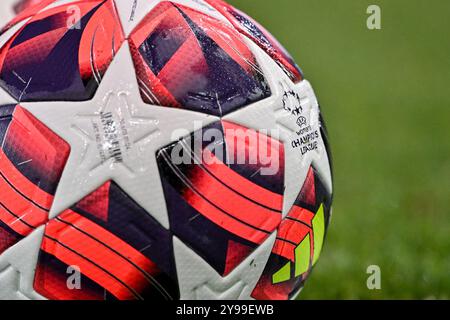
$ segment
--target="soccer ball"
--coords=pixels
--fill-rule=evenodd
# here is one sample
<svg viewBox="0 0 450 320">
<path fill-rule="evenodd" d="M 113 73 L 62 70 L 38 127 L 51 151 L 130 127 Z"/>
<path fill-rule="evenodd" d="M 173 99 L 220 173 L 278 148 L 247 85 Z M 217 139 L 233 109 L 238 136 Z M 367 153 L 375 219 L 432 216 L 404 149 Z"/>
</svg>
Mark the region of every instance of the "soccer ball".
<svg viewBox="0 0 450 320">
<path fill-rule="evenodd" d="M 221 0 L 71 0 L 42 0 L 26 6 L 0 33 L 0 299 L 119 300 L 144 299 L 293 299 L 298 295 L 319 257 L 329 222 L 332 198 L 332 179 L 326 132 L 313 89 L 284 48 L 262 27 L 249 17 Z"/>
</svg>

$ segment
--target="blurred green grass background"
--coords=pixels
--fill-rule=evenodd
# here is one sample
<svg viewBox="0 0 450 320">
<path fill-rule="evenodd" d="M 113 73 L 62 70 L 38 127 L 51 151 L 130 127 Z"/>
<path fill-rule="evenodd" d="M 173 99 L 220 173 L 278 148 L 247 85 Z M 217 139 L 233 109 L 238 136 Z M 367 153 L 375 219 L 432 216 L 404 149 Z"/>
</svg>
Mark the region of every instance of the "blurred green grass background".
<svg viewBox="0 0 450 320">
<path fill-rule="evenodd" d="M 230 0 L 229 2 L 252 16 L 270 30 L 291 53 L 315 88 L 327 123 L 334 160 L 335 189 L 334 214 L 322 256 L 299 299 L 450 299 L 450 293 L 450 196 L 450 0 L 372 0 L 276 0 Z M 382 30 L 372 32 L 366 28 L 367 8 L 371 4 L 380 5 L 382 12 Z M 369 265 L 377 265 L 381 267 L 382 290 L 370 291 L 366 285 L 368 275 L 365 271 Z"/>
</svg>

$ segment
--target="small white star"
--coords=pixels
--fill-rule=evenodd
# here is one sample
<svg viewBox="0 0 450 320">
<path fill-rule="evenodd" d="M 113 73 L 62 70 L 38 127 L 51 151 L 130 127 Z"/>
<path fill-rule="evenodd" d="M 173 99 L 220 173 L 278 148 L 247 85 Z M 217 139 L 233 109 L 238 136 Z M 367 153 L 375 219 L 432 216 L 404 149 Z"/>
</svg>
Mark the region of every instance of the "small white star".
<svg viewBox="0 0 450 320">
<path fill-rule="evenodd" d="M 174 249 L 176 264 L 183 267 L 177 269 L 180 288 L 180 296 L 182 300 L 232 300 L 243 299 L 250 300 L 253 291 L 263 272 L 269 258 L 276 239 L 276 231 L 248 257 L 234 269 L 231 273 L 224 277 L 218 273 L 205 261 L 176 237 L 174 237 Z"/>
<path fill-rule="evenodd" d="M 114 180 L 122 189 L 166 228 L 170 228 L 165 201 L 155 155 L 157 151 L 180 138 L 175 133 L 195 131 L 194 123 L 201 123 L 204 127 L 218 120 L 220 118 L 196 112 L 145 104 L 141 98 L 128 44 L 126 42 L 118 52 L 106 73 L 93 99 L 85 102 L 36 102 L 20 104 L 63 139 L 70 144 L 71 152 L 57 189 L 53 205 L 50 212 L 51 219 L 95 190 L 108 180 Z"/>
<path fill-rule="evenodd" d="M 38 258 L 40 247 L 44 233 L 44 226 L 41 226 L 15 245 L 11 247 L 0 255 L 0 300 L 41 300 L 46 299 L 36 292 L 33 287 L 36 265 Z"/>
</svg>

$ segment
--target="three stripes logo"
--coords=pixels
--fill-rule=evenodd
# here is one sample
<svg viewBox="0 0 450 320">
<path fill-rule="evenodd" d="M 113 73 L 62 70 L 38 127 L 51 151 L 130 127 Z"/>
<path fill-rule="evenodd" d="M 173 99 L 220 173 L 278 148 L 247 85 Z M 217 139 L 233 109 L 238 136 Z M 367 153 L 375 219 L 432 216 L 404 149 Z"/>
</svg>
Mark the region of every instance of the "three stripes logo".
<svg viewBox="0 0 450 320">
<path fill-rule="evenodd" d="M 325 219 L 323 206 L 322 204 L 312 220 L 312 228 L 311 230 L 298 245 L 295 249 L 295 262 L 290 261 L 287 263 L 272 276 L 272 283 L 277 284 L 285 282 L 302 275 L 309 271 L 316 263 L 320 255 L 323 244 L 325 229 Z"/>
</svg>

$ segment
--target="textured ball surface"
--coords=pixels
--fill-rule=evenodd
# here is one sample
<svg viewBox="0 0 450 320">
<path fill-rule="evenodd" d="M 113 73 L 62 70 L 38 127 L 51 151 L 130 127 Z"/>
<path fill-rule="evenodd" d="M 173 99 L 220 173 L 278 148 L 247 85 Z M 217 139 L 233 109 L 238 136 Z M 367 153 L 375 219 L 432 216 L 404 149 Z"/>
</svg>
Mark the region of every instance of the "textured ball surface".
<svg viewBox="0 0 450 320">
<path fill-rule="evenodd" d="M 286 50 L 257 22 L 221 0 L 183 0 L 171 1 L 143 0 L 42 0 L 23 3 L 19 15 L 0 32 L 0 275 L 0 299 L 91 299 L 95 300 L 168 299 L 292 299 L 298 294 L 319 257 L 330 218 L 332 195 L 332 178 L 326 133 L 318 102 L 311 86 Z"/>
</svg>

